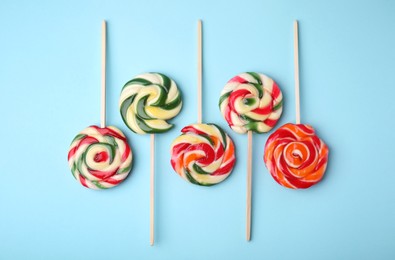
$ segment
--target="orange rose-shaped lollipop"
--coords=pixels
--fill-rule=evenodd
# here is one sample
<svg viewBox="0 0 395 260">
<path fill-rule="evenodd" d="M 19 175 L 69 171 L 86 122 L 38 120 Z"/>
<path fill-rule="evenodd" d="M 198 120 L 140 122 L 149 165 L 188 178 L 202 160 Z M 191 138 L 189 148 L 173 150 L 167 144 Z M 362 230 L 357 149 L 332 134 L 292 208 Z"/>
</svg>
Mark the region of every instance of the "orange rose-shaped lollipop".
<svg viewBox="0 0 395 260">
<path fill-rule="evenodd" d="M 284 125 L 271 134 L 267 141 L 265 148 L 264 160 L 267 168 L 275 180 L 280 184 L 288 188 L 296 189 L 303 188 L 307 188 L 315 184 L 321 180 L 325 172 L 327 165 L 329 151 L 327 145 L 316 135 L 314 130 L 311 126 L 303 124 L 293 124 L 289 123 Z"/>
</svg>

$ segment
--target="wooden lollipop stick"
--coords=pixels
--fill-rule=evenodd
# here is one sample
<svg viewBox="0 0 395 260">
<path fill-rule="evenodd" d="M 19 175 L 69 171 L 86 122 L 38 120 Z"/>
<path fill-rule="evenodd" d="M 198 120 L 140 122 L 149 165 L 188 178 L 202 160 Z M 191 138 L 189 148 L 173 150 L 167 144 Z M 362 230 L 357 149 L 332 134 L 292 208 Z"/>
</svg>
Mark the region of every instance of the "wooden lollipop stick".
<svg viewBox="0 0 395 260">
<path fill-rule="evenodd" d="M 102 71 L 101 76 L 102 74 L 101 91 L 101 128 L 104 128 L 106 125 L 106 33 L 106 22 L 107 21 L 103 20 L 102 25 Z"/>
<path fill-rule="evenodd" d="M 296 115 L 296 123 L 300 125 L 300 92 L 299 87 L 300 89 L 299 82 L 299 50 L 298 31 L 298 22 L 296 19 L 294 22 L 294 63 L 295 91 L 295 95 Z"/>
<path fill-rule="evenodd" d="M 155 184 L 154 186 L 155 174 L 155 134 L 151 134 L 150 137 L 151 160 L 150 162 L 151 166 L 150 185 L 150 245 L 153 246 L 154 244 L 154 190 Z"/>
<path fill-rule="evenodd" d="M 247 196 L 246 217 L 246 237 L 247 241 L 250 241 L 251 237 L 251 213 L 252 183 L 252 131 L 248 131 L 248 144 L 247 171 Z"/>
<path fill-rule="evenodd" d="M 198 35 L 197 44 L 198 48 L 197 51 L 197 73 L 198 71 L 197 88 L 198 90 L 197 95 L 198 101 L 197 99 L 198 107 L 198 124 L 202 123 L 202 21 L 198 19 L 198 24 L 197 31 Z"/>
</svg>

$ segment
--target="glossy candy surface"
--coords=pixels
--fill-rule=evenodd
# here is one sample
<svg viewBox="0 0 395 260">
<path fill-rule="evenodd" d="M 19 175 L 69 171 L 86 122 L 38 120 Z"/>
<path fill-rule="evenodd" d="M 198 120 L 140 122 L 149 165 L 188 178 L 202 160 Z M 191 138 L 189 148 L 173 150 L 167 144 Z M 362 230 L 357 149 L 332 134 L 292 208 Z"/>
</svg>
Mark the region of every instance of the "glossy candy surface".
<svg viewBox="0 0 395 260">
<path fill-rule="evenodd" d="M 314 130 L 311 126 L 302 124 L 289 124 L 284 125 L 271 134 L 266 143 L 265 148 L 264 160 L 267 168 L 276 181 L 283 186 L 294 189 L 307 188 L 315 184 L 321 180 L 326 170 L 329 150 L 326 144 L 316 135 Z"/>
<path fill-rule="evenodd" d="M 248 131 L 253 131 L 259 133 L 268 132 L 275 126 L 282 113 L 282 93 L 275 81 L 265 75 L 253 72 L 247 72 L 238 75 L 229 80 L 221 93 L 219 104 L 221 112 L 223 116 L 233 130 L 238 133 L 245 133 Z"/>
<path fill-rule="evenodd" d="M 232 139 L 219 127 L 213 124 L 193 124 L 185 127 L 181 130 L 182 134 L 175 139 L 171 146 L 171 164 L 174 170 L 184 179 L 194 184 L 206 186 L 214 185 L 221 182 L 229 176 L 235 164 L 235 148 Z"/>
<path fill-rule="evenodd" d="M 79 133 L 74 139 L 71 144 L 68 155 L 68 162 L 73 175 L 77 181 L 87 188 L 96 189 L 105 189 L 113 187 L 121 183 L 128 175 L 132 166 L 132 152 L 123 133 L 118 128 L 111 126 L 103 128 L 96 126 L 90 126 Z"/>
<path fill-rule="evenodd" d="M 119 103 L 122 118 L 126 125 L 134 132 L 139 134 L 156 133 L 165 132 L 174 126 L 166 121 L 174 117 L 180 112 L 182 105 L 181 95 L 175 82 L 165 75 L 158 73 L 146 73 L 137 76 L 125 84 L 122 90 Z"/>
</svg>

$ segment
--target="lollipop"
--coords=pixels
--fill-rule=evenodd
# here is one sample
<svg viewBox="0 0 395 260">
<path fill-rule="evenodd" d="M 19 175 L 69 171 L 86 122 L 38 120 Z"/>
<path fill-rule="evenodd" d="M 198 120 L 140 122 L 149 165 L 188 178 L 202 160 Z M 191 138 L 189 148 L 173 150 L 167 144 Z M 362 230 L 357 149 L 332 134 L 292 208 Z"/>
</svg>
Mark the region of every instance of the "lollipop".
<svg viewBox="0 0 395 260">
<path fill-rule="evenodd" d="M 302 124 L 293 124 L 289 123 L 282 126 L 278 129 L 269 137 L 265 146 L 265 151 L 264 160 L 269 171 L 275 180 L 280 184 L 286 187 L 295 189 L 302 188 L 307 188 L 315 184 L 321 180 L 324 174 L 327 164 L 329 150 L 325 143 L 316 135 L 314 130 L 311 126 Z"/>
<path fill-rule="evenodd" d="M 210 186 L 223 181 L 231 172 L 235 163 L 234 148 L 233 142 L 230 138 L 221 128 L 214 124 L 203 124 L 200 123 L 188 125 L 181 130 L 182 134 L 174 140 L 171 149 L 171 164 L 174 170 L 184 179 L 194 184 L 205 186 Z"/>
<path fill-rule="evenodd" d="M 167 131 L 174 126 L 166 121 L 174 117 L 180 112 L 182 105 L 181 95 L 175 82 L 165 75 L 158 73 L 146 73 L 137 76 L 125 84 L 122 90 L 120 98 L 120 110 L 122 118 L 126 125 L 134 132 L 140 134 L 147 134 L 162 133 Z"/>
<path fill-rule="evenodd" d="M 265 75 L 253 72 L 246 72 L 238 75 L 229 80 L 221 93 L 219 104 L 221 112 L 228 124 L 235 132 L 243 134 L 249 131 L 253 131 L 257 133 L 262 133 L 270 131 L 275 125 L 279 119 L 282 113 L 282 93 L 275 81 Z"/>
<path fill-rule="evenodd" d="M 207 186 L 211 186 L 221 182 L 229 176 L 235 164 L 235 148 L 232 139 L 218 126 L 214 124 L 202 124 L 202 97 L 201 99 L 202 86 L 202 24 L 200 20 L 198 22 L 198 103 L 198 123 L 189 125 L 185 127 L 181 130 L 182 134 L 175 139 L 172 144 L 170 149 L 171 155 L 171 164 L 176 173 L 188 182 L 198 185 Z"/>
<path fill-rule="evenodd" d="M 182 105 L 181 94 L 175 82 L 165 75 L 158 73 L 146 73 L 137 76 L 125 84 L 122 90 L 119 103 L 121 116 L 126 125 L 134 132 L 140 134 L 150 134 L 151 138 L 151 177 L 150 188 L 151 192 L 150 197 L 150 224 L 151 228 L 150 239 L 150 245 L 154 244 L 154 161 L 155 150 L 154 143 L 155 133 L 162 133 L 167 131 L 174 126 L 166 121 L 174 117 L 180 112 Z"/>
<path fill-rule="evenodd" d="M 325 172 L 327 166 L 329 150 L 327 146 L 315 133 L 313 127 L 300 123 L 300 106 L 299 83 L 298 44 L 298 24 L 296 20 L 294 23 L 294 44 L 295 80 L 296 112 L 296 124 L 289 123 L 284 125 L 271 134 L 266 143 L 265 148 L 264 161 L 273 178 L 280 184 L 285 187 L 295 189 L 304 188 L 308 188 L 317 183 L 321 180 Z"/>
<path fill-rule="evenodd" d="M 69 165 L 74 177 L 85 187 L 93 189 L 104 189 L 114 187 L 123 181 L 128 175 L 131 169 L 132 153 L 125 136 L 119 129 L 113 126 L 106 127 L 90 126 L 79 133 L 72 142 L 68 155 Z"/>
<path fill-rule="evenodd" d="M 96 189 L 105 189 L 113 187 L 122 182 L 128 175 L 132 166 L 132 152 L 124 135 L 119 129 L 113 126 L 106 127 L 105 121 L 105 113 L 106 65 L 106 22 L 103 20 L 102 28 L 103 32 L 102 37 L 102 92 L 101 101 L 102 105 L 101 114 L 101 127 L 95 126 L 90 126 L 79 133 L 74 139 L 71 144 L 68 155 L 68 162 L 73 175 L 77 181 L 87 188 Z"/>
<path fill-rule="evenodd" d="M 259 73 L 251 72 L 247 72 L 238 75 L 229 80 L 221 93 L 219 104 L 220 109 L 223 116 L 233 130 L 238 133 L 248 133 L 247 191 L 247 239 L 249 242 L 251 235 L 251 201 L 252 167 L 252 132 L 261 133 L 270 131 L 275 125 L 279 119 L 282 113 L 282 93 L 276 82 L 267 76 Z"/>
</svg>

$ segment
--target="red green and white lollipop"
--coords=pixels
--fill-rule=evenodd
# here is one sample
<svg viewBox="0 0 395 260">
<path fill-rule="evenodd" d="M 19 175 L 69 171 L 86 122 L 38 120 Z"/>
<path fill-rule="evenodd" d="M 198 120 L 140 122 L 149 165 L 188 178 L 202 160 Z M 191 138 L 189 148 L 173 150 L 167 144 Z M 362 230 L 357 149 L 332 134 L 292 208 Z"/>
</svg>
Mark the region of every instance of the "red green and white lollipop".
<svg viewBox="0 0 395 260">
<path fill-rule="evenodd" d="M 218 126 L 214 124 L 203 124 L 202 121 L 202 33 L 202 25 L 200 19 L 198 22 L 198 100 L 198 123 L 188 125 L 181 130 L 181 135 L 176 138 L 173 142 L 170 149 L 171 157 L 171 164 L 175 172 L 183 179 L 193 184 L 204 186 L 211 186 L 219 183 L 223 181 L 229 176 L 233 169 L 236 160 L 235 155 L 235 147 L 232 140 L 229 135 Z"/>
<path fill-rule="evenodd" d="M 93 189 L 107 189 L 115 186 L 121 183 L 128 175 L 132 166 L 132 152 L 124 135 L 119 129 L 113 126 L 104 127 L 90 126 L 79 133 L 73 140 L 68 153 L 68 162 L 74 177 L 85 187 Z"/>
<path fill-rule="evenodd" d="M 68 154 L 68 160 L 71 171 L 76 180 L 84 186 L 91 189 L 107 189 L 118 185 L 127 177 L 131 170 L 132 166 L 132 151 L 124 134 L 117 128 L 113 126 L 105 126 L 105 106 L 106 68 L 106 23 L 104 20 L 102 26 L 103 32 L 102 43 L 103 47 L 102 52 L 102 99 L 101 122 L 101 126 L 91 126 L 81 131 L 72 141 Z"/>
<path fill-rule="evenodd" d="M 248 133 L 247 189 L 247 202 L 246 211 L 247 225 L 246 236 L 248 242 L 251 236 L 251 225 L 252 169 L 252 132 L 259 133 L 264 133 L 270 131 L 276 124 L 282 113 L 282 93 L 279 87 L 275 81 L 266 75 L 254 72 L 246 72 L 238 75 L 229 80 L 221 93 L 219 104 L 221 113 L 231 128 L 236 132 L 241 134 Z"/>
<path fill-rule="evenodd" d="M 235 147 L 231 138 L 218 126 L 214 124 L 206 124 L 199 123 L 186 126 L 181 130 L 182 134 L 175 139 L 171 146 L 171 164 L 176 173 L 185 180 L 191 183 L 203 186 L 211 186 L 219 183 L 226 179 L 230 174 L 235 164 Z"/>
<path fill-rule="evenodd" d="M 264 133 L 270 131 L 276 124 L 282 113 L 282 92 L 274 80 L 263 74 L 252 72 L 247 72 L 238 75 L 229 80 L 221 93 L 219 104 L 221 112 L 223 116 L 229 125 L 235 132 L 243 134 L 249 131 L 260 133 Z"/>
</svg>

